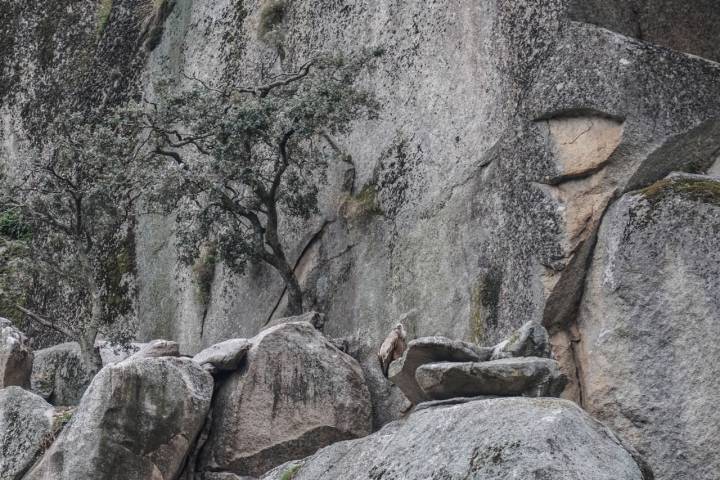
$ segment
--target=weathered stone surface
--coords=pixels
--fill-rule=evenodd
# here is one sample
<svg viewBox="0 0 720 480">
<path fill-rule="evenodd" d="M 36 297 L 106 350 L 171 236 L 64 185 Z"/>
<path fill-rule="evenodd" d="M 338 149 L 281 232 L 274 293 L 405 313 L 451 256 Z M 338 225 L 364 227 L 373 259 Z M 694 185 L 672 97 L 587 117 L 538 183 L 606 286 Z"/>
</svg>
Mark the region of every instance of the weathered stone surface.
<svg viewBox="0 0 720 480">
<path fill-rule="evenodd" d="M 133 360 L 145 358 L 174 357 L 179 356 L 179 343 L 172 341 L 157 339 L 159 340 L 154 340 L 144 345 L 135 353 L 127 359 Z"/>
<path fill-rule="evenodd" d="M 504 358 L 521 357 L 531 357 L 550 358 L 551 352 L 548 334 L 544 327 L 536 322 L 527 322 L 507 339 L 494 347 L 492 353 L 491 360 L 496 360 Z"/>
<path fill-rule="evenodd" d="M 424 337 L 410 341 L 407 348 L 402 357 L 390 365 L 388 378 L 403 391 L 408 400 L 415 404 L 429 399 L 418 385 L 415 376 L 416 370 L 424 364 L 440 362 L 476 362 L 488 360 L 493 352 L 492 348 L 482 348 L 466 342 L 436 336 L 434 337 Z"/>
<path fill-rule="evenodd" d="M 0 390 L 0 480 L 20 480 L 22 476 L 32 465 L 38 455 L 50 442 L 53 432 L 53 407 L 38 396 L 19 387 L 10 386 Z"/>
<path fill-rule="evenodd" d="M 549 359 L 533 357 L 523 357 L 521 358 L 510 358 L 485 362 L 453 363 L 449 362 L 426 364 L 416 370 L 416 379 L 420 387 L 428 398 L 439 400 L 460 397 L 472 397 L 484 395 L 541 397 L 549 396 L 558 397 L 564 389 L 567 379 L 562 374 L 556 361 Z"/>
<path fill-rule="evenodd" d="M 383 430 L 363 439 L 335 444 L 302 461 L 283 465 L 263 476 L 262 480 L 277 480 L 289 478 L 296 480 L 330 480 L 345 479 L 364 480 L 391 479 L 416 480 L 438 479 L 451 480 L 505 480 L 509 478 L 567 480 L 587 479 L 598 480 L 652 480 L 650 475 L 644 475 L 631 454 L 609 430 L 591 418 L 576 405 L 564 400 L 550 399 L 506 398 L 476 401 L 452 406 L 431 408 L 414 413 L 406 419 L 387 425 Z"/>
<path fill-rule="evenodd" d="M 625 437 L 645 455 L 660 479 L 712 480 L 720 473 L 720 436 L 720 413 L 717 408 L 717 395 L 720 390 L 720 345 L 717 341 L 720 333 L 720 181 L 710 177 L 679 175 L 659 182 L 643 190 L 623 196 L 605 216 L 588 278 L 578 321 L 580 336 L 578 358 L 584 408 Z"/>
<path fill-rule="evenodd" d="M 78 404 L 83 394 L 93 378 L 94 373 L 88 371 L 82 360 L 79 346 L 75 341 L 36 351 L 34 357 L 31 380 L 31 390 L 52 404 L 58 406 L 69 406 Z"/>
<path fill-rule="evenodd" d="M 323 332 L 326 320 L 326 316 L 318 312 L 312 311 L 304 314 L 292 317 L 277 318 L 270 321 L 264 328 L 268 328 L 285 323 L 294 322 L 307 322 L 314 326 L 318 330 Z"/>
<path fill-rule="evenodd" d="M 90 479 L 117 480 L 148 480 L 175 479 L 179 473 L 188 450 L 202 427 L 209 409 L 213 388 L 213 378 L 190 359 L 172 358 L 148 358 L 126 361 L 103 368 L 90 386 L 71 422 L 40 461 L 26 476 L 24 480 L 67 480 Z"/>
<path fill-rule="evenodd" d="M 285 461 L 304 457 L 334 442 L 367 435 L 371 430 L 371 414 L 369 393 L 360 367 L 354 359 L 338 350 L 308 322 L 291 322 L 266 329 L 254 338 L 243 369 L 232 373 L 219 390 L 214 401 L 212 426 L 200 463 L 202 472 L 225 471 L 243 475 L 259 475 Z"/>
<path fill-rule="evenodd" d="M 144 343 L 131 343 L 125 347 L 117 346 L 105 341 L 101 341 L 96 343 L 102 361 L 102 365 L 106 366 L 118 363 L 128 358 L 139 351 L 148 344 Z"/>
<path fill-rule="evenodd" d="M 15 328 L 9 320 L 0 317 L 0 389 L 9 386 L 18 386 L 26 388 L 30 387 L 30 379 L 32 371 L 33 353 L 29 345 L 28 340 L 22 332 Z"/>
<path fill-rule="evenodd" d="M 205 349 L 193 357 L 193 361 L 201 365 L 210 365 L 217 370 L 226 371 L 236 370 L 244 359 L 252 344 L 248 339 L 232 339 L 212 346 Z"/>
</svg>

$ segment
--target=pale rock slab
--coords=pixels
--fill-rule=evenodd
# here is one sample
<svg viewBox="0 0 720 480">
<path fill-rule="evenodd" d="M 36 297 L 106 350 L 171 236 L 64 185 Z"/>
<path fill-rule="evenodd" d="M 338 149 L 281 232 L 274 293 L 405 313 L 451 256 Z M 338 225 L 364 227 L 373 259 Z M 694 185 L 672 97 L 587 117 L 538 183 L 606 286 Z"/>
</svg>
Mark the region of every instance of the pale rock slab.
<svg viewBox="0 0 720 480">
<path fill-rule="evenodd" d="M 22 332 L 14 327 L 10 321 L 0 317 L 0 389 L 9 386 L 19 386 L 25 388 L 29 388 L 32 370 L 33 358 L 33 352 L 29 344 L 28 340 Z"/>
</svg>

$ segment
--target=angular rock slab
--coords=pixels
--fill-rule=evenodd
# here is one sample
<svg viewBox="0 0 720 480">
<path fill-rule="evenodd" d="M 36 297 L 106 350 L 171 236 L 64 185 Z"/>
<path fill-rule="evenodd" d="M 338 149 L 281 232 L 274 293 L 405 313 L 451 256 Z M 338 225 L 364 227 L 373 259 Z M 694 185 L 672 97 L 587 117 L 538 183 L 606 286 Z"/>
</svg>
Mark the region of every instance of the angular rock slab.
<svg viewBox="0 0 720 480">
<path fill-rule="evenodd" d="M 577 350 L 584 408 L 629 440 L 648 460 L 662 480 L 678 479 L 715 480 L 720 476 L 720 414 L 717 403 L 720 390 L 720 217 L 720 180 L 705 176 L 673 175 L 644 189 L 622 196 L 605 215 L 587 280 L 578 320 L 580 339 Z"/>
<path fill-rule="evenodd" d="M 218 370 L 223 371 L 229 371 L 236 370 L 244 359 L 252 344 L 248 339 L 232 339 L 211 346 L 198 353 L 193 357 L 193 361 L 201 365 L 209 365 Z"/>
<path fill-rule="evenodd" d="M 542 397 L 556 397 L 561 394 L 567 382 L 566 377 L 561 373 L 557 362 L 550 359 L 530 357 L 497 360 L 485 362 L 474 362 L 456 363 L 446 362 L 423 365 L 416 372 L 416 379 L 426 396 L 434 400 L 442 400 L 460 397 L 471 397 L 487 395 Z"/>
<path fill-rule="evenodd" d="M 536 322 L 531 321 L 526 323 L 509 337 L 508 339 L 495 346 L 492 355 L 491 360 L 496 360 L 504 358 L 523 357 L 532 357 L 551 358 L 551 350 L 548 333 L 544 327 Z"/>
<path fill-rule="evenodd" d="M 0 318 L 0 388 L 11 386 L 29 387 L 32 369 L 33 359 L 33 353 L 24 334 L 13 326 L 9 320 Z"/>
<path fill-rule="evenodd" d="M 35 352 L 32 369 L 31 384 L 31 390 L 55 406 L 73 406 L 79 403 L 83 394 L 93 378 L 93 373 L 88 371 L 82 360 L 79 343 L 73 342 L 68 342 L 44 349 Z"/>
<path fill-rule="evenodd" d="M 335 444 L 302 461 L 283 465 L 263 476 L 261 480 L 335 480 L 339 479 L 370 480 L 386 479 L 419 480 L 437 479 L 448 480 L 505 480 L 510 479 L 587 480 L 652 480 L 649 472 L 645 475 L 631 453 L 625 449 L 612 432 L 593 419 L 572 402 L 556 399 L 505 398 L 477 401 L 446 407 L 437 407 L 416 412 L 405 419 L 390 424 L 377 433 L 362 439 Z"/>
<path fill-rule="evenodd" d="M 99 372 L 85 394 L 74 417 L 39 463 L 29 473 L 23 480 L 73 480 L 86 479 L 119 480 L 154 480 L 175 479 L 180 472 L 189 449 L 203 426 L 210 405 L 213 388 L 213 378 L 190 359 L 172 358 L 150 358 L 128 361 L 106 367 Z"/>
<path fill-rule="evenodd" d="M 225 471 L 243 475 L 259 475 L 286 461 L 301 458 L 337 441 L 365 436 L 371 432 L 371 408 L 370 397 L 360 365 L 351 357 L 340 351 L 308 322 L 291 322 L 268 328 L 252 339 L 253 345 L 248 353 L 245 368 L 233 373 L 217 392 L 214 402 L 212 427 L 199 465 L 202 472 Z"/>
<path fill-rule="evenodd" d="M 12 386 L 0 390 L 0 480 L 19 480 L 26 471 L 30 468 L 41 451 L 49 441 L 53 432 L 53 407 L 40 397 L 19 387 Z"/>
<path fill-rule="evenodd" d="M 388 373 L 388 378 L 401 389 L 407 398 L 414 404 L 431 399 L 423 391 L 417 383 L 415 376 L 416 370 L 421 366 L 429 363 L 444 362 L 478 362 L 488 360 L 493 352 L 492 348 L 482 348 L 472 344 L 439 336 L 420 338 L 410 341 L 407 348 L 402 357 L 391 364 Z"/>
</svg>

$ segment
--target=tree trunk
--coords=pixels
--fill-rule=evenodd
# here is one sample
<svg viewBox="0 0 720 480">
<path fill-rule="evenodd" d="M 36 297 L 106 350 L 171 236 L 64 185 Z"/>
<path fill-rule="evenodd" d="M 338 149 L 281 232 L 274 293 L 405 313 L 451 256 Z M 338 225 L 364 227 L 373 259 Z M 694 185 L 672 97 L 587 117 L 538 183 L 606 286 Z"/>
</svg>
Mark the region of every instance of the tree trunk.
<svg viewBox="0 0 720 480">
<path fill-rule="evenodd" d="M 303 294 L 298 281 L 291 269 L 288 266 L 289 274 L 284 275 L 287 289 L 287 297 L 288 301 L 287 306 L 287 314 L 290 316 L 300 315 L 304 313 L 303 300 Z"/>
<path fill-rule="evenodd" d="M 100 325 L 102 314 L 102 308 L 101 297 L 98 290 L 94 289 L 91 295 L 91 317 L 88 323 L 83 330 L 78 341 L 80 345 L 82 359 L 88 372 L 94 375 L 102 368 L 102 361 L 99 350 L 94 346 L 98 335 L 98 325 Z"/>
</svg>

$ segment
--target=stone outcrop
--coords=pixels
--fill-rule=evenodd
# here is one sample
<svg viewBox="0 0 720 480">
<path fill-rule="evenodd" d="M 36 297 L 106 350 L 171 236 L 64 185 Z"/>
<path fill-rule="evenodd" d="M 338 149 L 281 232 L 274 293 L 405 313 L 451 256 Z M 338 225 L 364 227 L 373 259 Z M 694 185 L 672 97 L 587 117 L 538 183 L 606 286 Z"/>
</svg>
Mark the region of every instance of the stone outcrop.
<svg viewBox="0 0 720 480">
<path fill-rule="evenodd" d="M 720 179 L 702 176 L 674 175 L 642 190 L 624 195 L 605 216 L 588 278 L 578 321 L 579 338 L 577 352 L 584 408 L 625 437 L 645 455 L 660 479 L 678 479 L 709 480 L 717 478 L 720 467 L 720 436 L 720 413 L 717 408 L 717 395 L 720 390 L 720 345 L 717 341 L 720 328 Z"/>
<path fill-rule="evenodd" d="M 360 367 L 354 359 L 340 351 L 308 322 L 289 322 L 266 329 L 251 340 L 253 344 L 247 355 L 245 366 L 228 377 L 220 387 L 213 402 L 212 424 L 200 463 L 200 471 L 205 472 L 225 471 L 241 475 L 259 475 L 284 462 L 310 455 L 318 449 L 336 442 L 366 435 L 371 432 L 371 413 L 369 393 Z"/>
<path fill-rule="evenodd" d="M 94 376 L 94 372 L 89 372 L 82 359 L 79 344 L 74 342 L 60 344 L 49 348 L 35 351 L 31 379 L 31 390 L 52 404 L 58 406 L 66 406 L 77 405 Z"/>
<path fill-rule="evenodd" d="M 426 409 L 411 414 L 408 418 L 389 424 L 380 431 L 363 439 L 335 444 L 304 460 L 283 465 L 264 476 L 262 480 L 325 480 L 348 479 L 362 480 L 395 479 L 411 480 L 444 479 L 504 480 L 509 478 L 567 480 L 585 479 L 600 480 L 652 480 L 651 472 L 639 464 L 613 433 L 591 418 L 576 405 L 568 401 L 553 399 L 504 398 L 475 401 L 449 406 Z"/>
<path fill-rule="evenodd" d="M 493 352 L 492 348 L 482 348 L 470 343 L 437 336 L 435 337 L 424 337 L 410 341 L 402 357 L 390 365 L 388 378 L 403 391 L 408 400 L 415 404 L 429 399 L 417 383 L 415 376 L 417 369 L 422 365 L 439 362 L 475 362 L 489 360 Z"/>
<path fill-rule="evenodd" d="M 250 341 L 246 339 L 231 339 L 209 347 L 194 356 L 193 359 L 196 363 L 211 369 L 221 371 L 232 371 L 238 369 L 252 345 Z"/>
<path fill-rule="evenodd" d="M 451 363 L 447 362 L 422 365 L 416 372 L 416 379 L 418 384 L 428 398 L 435 400 L 451 399 L 459 397 L 498 396 L 556 397 L 561 394 L 567 381 L 564 375 L 560 372 L 557 362 L 551 359 L 531 357 L 509 358 L 484 362 Z"/>
<path fill-rule="evenodd" d="M 504 358 L 523 357 L 531 357 L 550 358 L 551 352 L 548 334 L 546 330 L 542 325 L 532 321 L 525 324 L 508 338 L 494 347 L 492 353 L 491 360 L 496 360 Z"/>
<path fill-rule="evenodd" d="M 32 371 L 33 357 L 33 353 L 27 339 L 23 333 L 14 327 L 10 321 L 0 317 L 0 389 L 9 386 L 18 386 L 26 388 L 30 387 L 30 379 Z"/>
<path fill-rule="evenodd" d="M 52 440 L 53 430 L 53 407 L 38 396 L 19 387 L 12 386 L 0 389 L 0 480 L 20 480 L 25 472 L 30 468 L 41 451 L 48 446 Z"/>
<path fill-rule="evenodd" d="M 133 360 L 145 358 L 175 357 L 179 356 L 179 343 L 172 341 L 157 339 L 159 340 L 154 340 L 144 345 L 135 353 L 128 357 L 129 360 Z"/>
<path fill-rule="evenodd" d="M 90 385 L 73 419 L 41 459 L 23 480 L 67 480 L 90 479 L 115 480 L 147 480 L 176 479 L 192 444 L 201 430 L 210 406 L 213 387 L 213 378 L 190 359 L 172 358 L 165 357 L 129 360 L 103 368 Z"/>
</svg>

